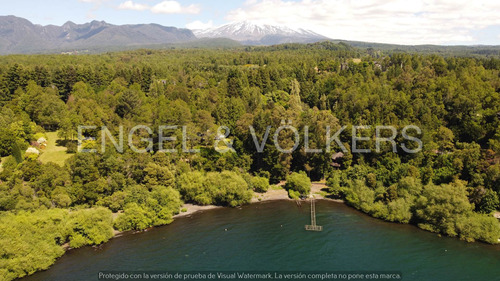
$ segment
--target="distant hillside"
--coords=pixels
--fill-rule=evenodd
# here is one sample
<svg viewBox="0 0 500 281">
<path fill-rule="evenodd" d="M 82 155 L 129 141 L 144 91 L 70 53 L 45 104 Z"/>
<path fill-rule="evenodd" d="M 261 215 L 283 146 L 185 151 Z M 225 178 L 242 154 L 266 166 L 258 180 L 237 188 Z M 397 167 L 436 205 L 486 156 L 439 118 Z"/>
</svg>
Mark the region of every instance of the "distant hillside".
<svg viewBox="0 0 500 281">
<path fill-rule="evenodd" d="M 490 46 L 486 45 L 470 46 L 465 46 L 419 45 L 403 45 L 376 43 L 355 41 L 337 40 L 326 40 L 318 42 L 305 44 L 295 43 L 290 43 L 267 46 L 253 46 L 249 47 L 249 50 L 265 51 L 274 50 L 278 50 L 321 49 L 333 50 L 337 51 L 342 50 L 352 50 L 353 48 L 364 53 L 377 57 L 393 53 L 424 54 L 434 54 L 449 57 L 447 56 L 474 57 L 500 57 L 500 46 Z"/>
<path fill-rule="evenodd" d="M 108 52 L 115 52 L 136 50 L 143 49 L 154 50 L 177 49 L 226 49 L 239 48 L 243 46 L 241 43 L 227 38 L 204 38 L 200 39 L 195 39 L 183 42 L 159 44 L 143 44 L 123 46 L 124 45 L 108 46 L 101 46 L 89 47 L 82 49 L 75 49 L 77 52 L 67 52 L 67 49 L 51 49 L 38 53 L 45 54 L 63 53 L 68 54 L 96 54 Z"/>
<path fill-rule="evenodd" d="M 109 24 L 103 21 L 93 21 L 89 23 L 81 24 L 76 24 L 72 22 L 68 22 L 61 26 L 50 25 L 46 26 L 36 25 L 25 19 L 13 16 L 0 16 L 0 54 L 25 53 L 44 53 L 58 51 L 67 51 L 91 49 L 127 49 L 127 47 L 141 46 L 157 44 L 166 44 L 181 43 L 197 40 L 194 35 L 189 29 L 181 29 L 174 27 L 167 27 L 156 24 L 122 25 L 115 25 Z"/>
<path fill-rule="evenodd" d="M 375 51 L 385 51 L 396 52 L 411 53 L 434 54 L 438 54 L 446 56 L 500 56 L 500 46 L 496 45 L 476 45 L 472 46 L 456 45 L 451 45 L 447 46 L 441 45 L 402 45 L 355 41 L 350 41 L 335 39 L 336 40 L 329 40 L 334 43 L 344 43 L 357 48 L 366 49 L 371 49 Z"/>
<path fill-rule="evenodd" d="M 242 47 L 243 45 L 239 42 L 231 39 L 225 38 L 201 38 L 199 39 L 187 42 L 183 42 L 170 45 L 169 46 L 169 47 L 188 48 L 233 48 Z"/>
</svg>

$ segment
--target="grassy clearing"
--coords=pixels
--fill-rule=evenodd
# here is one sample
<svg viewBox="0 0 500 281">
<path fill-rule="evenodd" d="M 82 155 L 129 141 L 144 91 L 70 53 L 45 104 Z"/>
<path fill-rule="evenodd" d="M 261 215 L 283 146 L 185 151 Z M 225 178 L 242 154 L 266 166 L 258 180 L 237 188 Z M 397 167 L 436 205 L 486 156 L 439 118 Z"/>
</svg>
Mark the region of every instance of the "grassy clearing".
<svg viewBox="0 0 500 281">
<path fill-rule="evenodd" d="M 67 159 L 73 154 L 69 154 L 66 152 L 67 148 L 61 145 L 58 145 L 58 139 L 57 132 L 46 132 L 47 140 L 47 147 L 43 151 L 39 158 L 40 161 L 44 163 L 53 162 L 61 166 L 63 166 L 66 159 Z"/>
</svg>

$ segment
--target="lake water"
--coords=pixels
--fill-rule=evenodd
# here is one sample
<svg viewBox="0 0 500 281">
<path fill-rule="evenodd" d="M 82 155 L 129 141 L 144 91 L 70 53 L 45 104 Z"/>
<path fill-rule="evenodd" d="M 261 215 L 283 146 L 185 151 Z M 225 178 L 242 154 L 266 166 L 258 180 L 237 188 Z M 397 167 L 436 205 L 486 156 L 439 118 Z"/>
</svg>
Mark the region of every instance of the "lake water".
<svg viewBox="0 0 500 281">
<path fill-rule="evenodd" d="M 388 271 L 401 273 L 404 280 L 500 280 L 500 247 L 477 243 L 468 243 L 451 238 L 442 237 L 420 230 L 413 226 L 388 223 L 371 218 L 342 204 L 321 200 L 316 202 L 317 224 L 323 226 L 323 232 L 309 232 L 304 230 L 304 225 L 309 223 L 309 204 L 303 204 L 299 208 L 294 202 L 286 201 L 263 202 L 233 209 L 226 208 L 210 210 L 175 220 L 172 224 L 142 233 L 124 236 L 111 240 L 99 249 L 88 247 L 69 251 L 47 271 L 37 273 L 22 280 L 98 280 L 99 271 L 144 271 L 148 272 L 203 271 L 280 271 L 327 272 L 345 271 L 354 272 Z"/>
</svg>

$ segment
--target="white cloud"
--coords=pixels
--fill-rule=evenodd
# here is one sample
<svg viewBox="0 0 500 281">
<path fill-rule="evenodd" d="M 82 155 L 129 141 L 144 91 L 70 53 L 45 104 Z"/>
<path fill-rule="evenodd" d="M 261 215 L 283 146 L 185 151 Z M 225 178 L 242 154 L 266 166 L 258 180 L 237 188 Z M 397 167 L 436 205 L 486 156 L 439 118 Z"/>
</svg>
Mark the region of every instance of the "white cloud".
<svg viewBox="0 0 500 281">
<path fill-rule="evenodd" d="M 212 20 L 210 20 L 206 23 L 201 22 L 203 21 L 196 20 L 196 21 L 186 24 L 186 28 L 193 30 L 203 30 L 211 28 L 214 26 Z"/>
<path fill-rule="evenodd" d="M 88 3 L 100 4 L 104 2 L 108 1 L 110 0 L 79 0 L 79 2 Z"/>
<path fill-rule="evenodd" d="M 77 0 L 80 2 L 84 3 L 93 4 L 91 9 L 88 10 L 86 16 L 86 18 L 90 20 L 94 20 L 96 18 L 94 13 L 101 8 L 102 4 L 105 2 L 110 1 L 108 0 Z"/>
<path fill-rule="evenodd" d="M 198 5 L 192 4 L 188 6 L 182 6 L 179 2 L 175 1 L 164 1 L 157 4 L 151 8 L 152 13 L 167 14 L 197 14 L 200 12 L 200 8 Z"/>
<path fill-rule="evenodd" d="M 225 19 L 232 21 L 248 20 L 288 26 L 298 28 L 310 29 L 331 38 L 353 40 L 407 44 L 440 44 L 452 42 L 473 42 L 475 38 L 474 30 L 478 30 L 488 26 L 500 24 L 500 18 L 497 13 L 500 9 L 500 1 L 494 0 L 475 1 L 465 0 L 417 0 L 413 1 L 401 0 L 388 1 L 384 0 L 303 0 L 299 1 L 283 0 L 247 0 L 243 7 L 229 12 Z"/>
<path fill-rule="evenodd" d="M 141 11 L 150 9 L 150 6 L 149 6 L 145 4 L 135 3 L 132 1 L 128 1 L 121 3 L 118 7 L 118 9 L 125 10 L 130 10 Z"/>
<path fill-rule="evenodd" d="M 137 3 L 130 0 L 120 3 L 117 9 L 123 10 L 128 10 L 143 11 L 148 10 L 153 13 L 160 14 L 197 14 L 201 11 L 199 5 L 192 4 L 188 6 L 182 6 L 179 2 L 175 1 L 163 1 L 153 6 L 152 7 L 146 4 Z M 79 0 L 82 1 L 108 1 L 106 0 Z"/>
</svg>

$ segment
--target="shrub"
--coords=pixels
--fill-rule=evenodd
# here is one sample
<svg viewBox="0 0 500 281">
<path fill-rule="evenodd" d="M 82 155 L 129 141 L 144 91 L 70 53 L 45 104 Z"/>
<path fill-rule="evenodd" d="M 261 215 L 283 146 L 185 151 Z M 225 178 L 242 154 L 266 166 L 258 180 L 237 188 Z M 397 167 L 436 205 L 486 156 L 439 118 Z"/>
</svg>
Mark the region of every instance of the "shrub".
<svg viewBox="0 0 500 281">
<path fill-rule="evenodd" d="M 215 199 L 215 204 L 229 206 L 233 207 L 248 203 L 251 199 L 253 195 L 247 184 L 242 177 L 238 174 L 234 172 L 228 171 L 224 171 L 220 173 L 207 173 L 207 184 L 210 184 L 216 192 Z"/>
<path fill-rule="evenodd" d="M 86 245 L 97 245 L 106 242 L 113 237 L 112 218 L 110 209 L 100 208 L 79 210 L 70 213 L 68 224 L 70 235 L 69 241 L 71 247 L 76 248 Z"/>
<path fill-rule="evenodd" d="M 289 191 L 288 189 L 288 194 L 289 198 L 296 200 L 299 200 L 300 198 L 300 193 L 297 191 L 295 191 L 291 189 Z"/>
<path fill-rule="evenodd" d="M 39 210 L 32 212 L 21 211 L 16 214 L 9 212 L 3 212 L 0 217 L 0 280 L 10 280 L 28 275 L 40 270 L 45 270 L 54 263 L 56 259 L 64 254 L 63 244 L 69 242 L 70 246 L 75 248 L 87 245 L 98 244 L 108 241 L 113 235 L 111 224 L 111 212 L 104 208 L 70 211 L 61 209 Z"/>
<path fill-rule="evenodd" d="M 120 231 L 135 230 L 142 230 L 152 226 L 153 222 L 152 218 L 153 214 L 151 214 L 146 210 L 142 207 L 135 203 L 128 203 L 124 209 L 124 213 L 119 215 L 116 219 L 114 223 L 114 227 Z"/>
<path fill-rule="evenodd" d="M 493 244 L 499 243 L 498 239 L 500 238 L 500 225 L 496 218 L 480 214 L 474 213 L 470 213 L 472 214 L 458 217 L 456 224 L 456 228 L 460 238 L 467 241 L 472 242 L 478 240 Z"/>
<path fill-rule="evenodd" d="M 205 175 L 201 172 L 191 172 L 183 174 L 177 178 L 177 186 L 184 200 L 190 202 L 202 205 L 206 205 L 213 204 L 233 207 L 250 202 L 252 195 L 252 193 L 246 181 L 237 173 L 229 171 L 224 171 L 220 173 L 216 172 L 210 172 Z"/>
<path fill-rule="evenodd" d="M 286 177 L 287 182 L 285 185 L 285 189 L 290 190 L 296 191 L 300 194 L 302 195 L 306 195 L 310 193 L 311 186 L 311 182 L 309 178 L 305 173 L 305 172 L 302 171 L 298 173 L 294 172 L 288 176 Z"/>
<path fill-rule="evenodd" d="M 127 189 L 123 192 L 117 192 L 106 200 L 102 201 L 102 205 L 111 203 L 111 207 L 115 205 L 112 201 L 114 195 L 118 195 L 116 205 L 117 206 L 124 204 L 124 213 L 118 216 L 114 223 L 115 228 L 122 231 L 131 230 L 142 230 L 149 227 L 163 225 L 171 223 L 173 215 L 178 213 L 181 205 L 180 195 L 178 191 L 170 187 L 160 186 L 153 186 L 149 192 L 144 186 L 138 185 L 134 187 Z"/>
<path fill-rule="evenodd" d="M 260 177 L 256 176 L 258 177 L 252 177 L 250 181 L 251 187 L 255 192 L 263 193 L 267 191 L 269 188 L 269 179 L 264 177 Z"/>
</svg>

